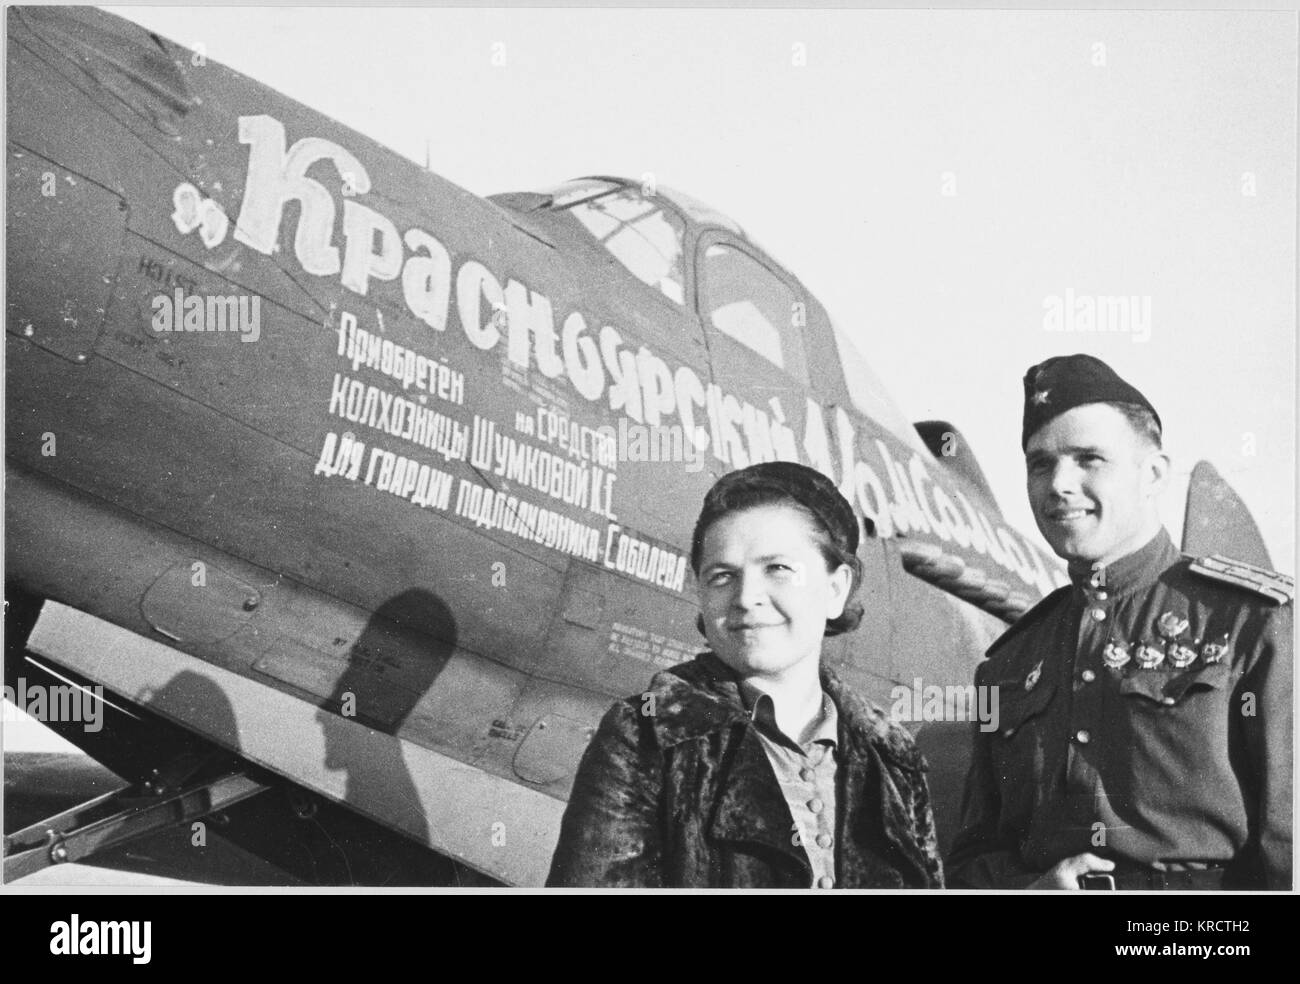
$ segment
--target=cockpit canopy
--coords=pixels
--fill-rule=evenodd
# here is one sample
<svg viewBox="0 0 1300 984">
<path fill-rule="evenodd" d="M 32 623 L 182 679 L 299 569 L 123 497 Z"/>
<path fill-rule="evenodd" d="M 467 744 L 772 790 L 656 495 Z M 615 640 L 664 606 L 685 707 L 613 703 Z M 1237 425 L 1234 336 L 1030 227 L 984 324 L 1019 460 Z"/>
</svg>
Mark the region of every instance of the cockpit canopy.
<svg viewBox="0 0 1300 984">
<path fill-rule="evenodd" d="M 593 242 L 636 279 L 685 312 L 697 314 L 702 324 L 734 341 L 805 388 L 810 386 L 804 340 L 809 309 L 816 305 L 798 280 L 759 246 L 733 219 L 692 197 L 666 187 L 611 177 L 584 177 L 536 192 L 493 195 L 490 200 L 526 217 L 558 247 L 564 241 L 581 250 Z M 888 427 L 917 449 L 925 449 L 917 434 L 886 393 L 864 359 L 838 328 L 831 324 L 849 397 L 858 410 Z"/>
<path fill-rule="evenodd" d="M 551 198 L 546 210 L 552 213 L 567 213 L 633 275 L 679 305 L 685 304 L 685 226 L 680 215 L 651 196 L 643 195 L 639 187 L 600 179 L 580 179 L 566 183 L 545 193 Z"/>
</svg>

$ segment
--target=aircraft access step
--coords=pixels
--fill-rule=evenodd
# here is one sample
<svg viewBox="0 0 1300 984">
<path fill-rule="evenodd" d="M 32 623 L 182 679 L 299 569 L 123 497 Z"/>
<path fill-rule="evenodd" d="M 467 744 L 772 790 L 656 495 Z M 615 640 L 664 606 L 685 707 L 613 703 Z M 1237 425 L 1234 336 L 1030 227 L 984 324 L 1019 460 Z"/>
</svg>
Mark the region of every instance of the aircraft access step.
<svg viewBox="0 0 1300 984">
<path fill-rule="evenodd" d="M 211 757 L 185 756 L 163 770 L 154 770 L 152 778 L 92 799 L 4 837 L 3 881 L 9 883 L 53 865 L 75 862 L 171 826 L 191 822 L 223 810 L 270 788 L 268 784 L 252 777 L 233 760 L 223 754 L 217 761 Z"/>
</svg>

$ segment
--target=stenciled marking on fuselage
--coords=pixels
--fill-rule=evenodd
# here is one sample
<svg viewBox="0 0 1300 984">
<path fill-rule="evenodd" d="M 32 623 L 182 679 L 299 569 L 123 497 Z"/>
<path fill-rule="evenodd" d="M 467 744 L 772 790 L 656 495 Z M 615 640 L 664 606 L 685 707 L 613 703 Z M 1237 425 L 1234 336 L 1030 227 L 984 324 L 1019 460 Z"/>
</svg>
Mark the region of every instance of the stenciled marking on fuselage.
<svg viewBox="0 0 1300 984">
<path fill-rule="evenodd" d="M 644 344 L 632 352 L 615 326 L 603 325 L 593 335 L 587 315 L 577 308 L 558 320 L 549 297 L 512 277 L 505 283 L 473 256 L 454 257 L 432 233 L 414 226 L 401 234 L 389 218 L 356 199 L 372 190 L 368 172 L 354 154 L 332 140 L 304 136 L 287 148 L 284 124 L 270 115 L 239 116 L 239 140 L 249 146 L 248 168 L 234 237 L 265 256 L 277 253 L 285 205 L 299 203 L 292 253 L 304 271 L 317 276 L 338 276 L 345 289 L 365 298 L 373 281 L 400 281 L 405 308 L 434 332 L 446 333 L 453 309 L 463 335 L 477 351 L 492 352 L 505 340 L 507 360 L 526 371 L 534 367 L 549 380 L 565 379 L 589 404 L 606 399 L 609 411 L 654 427 L 677 415 L 686 441 L 733 469 L 768 460 L 803 461 L 826 473 L 881 536 L 920 535 L 983 556 L 1046 594 L 1060 580 L 1046 569 L 1039 551 L 1012 530 L 992 522 L 963 495 L 933 478 L 917 451 L 902 463 L 888 443 L 873 435 L 879 470 L 857 456 L 855 422 L 842 407 L 834 407 L 834 440 L 839 449 L 838 478 L 825 411 L 819 403 L 806 395 L 801 443 L 778 398 L 770 399 L 765 410 L 702 380 L 689 365 L 673 368 Z M 306 170 L 321 161 L 330 161 L 343 181 L 342 250 L 334 242 L 335 196 Z M 697 422 L 697 411 L 703 409 L 707 427 Z"/>
</svg>

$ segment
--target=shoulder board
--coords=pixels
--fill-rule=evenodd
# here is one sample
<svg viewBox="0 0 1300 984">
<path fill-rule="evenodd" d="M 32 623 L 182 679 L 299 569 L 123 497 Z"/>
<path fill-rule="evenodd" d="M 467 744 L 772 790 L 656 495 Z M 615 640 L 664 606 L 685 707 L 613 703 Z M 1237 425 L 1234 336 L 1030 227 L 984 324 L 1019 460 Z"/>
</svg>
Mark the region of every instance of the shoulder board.
<svg viewBox="0 0 1300 984">
<path fill-rule="evenodd" d="M 1286 604 L 1294 598 L 1294 578 L 1264 568 L 1227 558 L 1217 554 L 1198 558 L 1190 564 L 1189 570 L 1197 575 L 1252 591 L 1279 604 Z"/>
<path fill-rule="evenodd" d="M 1031 626 L 1042 620 L 1044 616 L 1054 609 L 1057 602 L 1069 592 L 1071 586 L 1065 585 L 1048 594 L 1022 615 L 997 638 L 988 649 L 986 656 L 991 657 L 1007 642 Z"/>
</svg>

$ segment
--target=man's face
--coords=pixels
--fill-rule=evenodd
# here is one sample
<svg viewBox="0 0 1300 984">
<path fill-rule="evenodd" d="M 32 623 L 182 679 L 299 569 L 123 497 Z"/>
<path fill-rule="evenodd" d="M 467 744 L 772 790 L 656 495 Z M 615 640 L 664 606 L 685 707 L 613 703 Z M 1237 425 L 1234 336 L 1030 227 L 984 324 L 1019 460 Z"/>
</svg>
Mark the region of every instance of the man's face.
<svg viewBox="0 0 1300 984">
<path fill-rule="evenodd" d="M 818 660 L 827 620 L 842 614 L 852 579 L 847 565 L 829 573 L 811 520 L 797 508 L 774 503 L 724 515 L 708 528 L 702 546 L 699 580 L 700 608 L 707 638 L 715 654 L 743 678 L 763 678 L 777 683 L 787 678 L 788 671 L 806 660 Z"/>
<path fill-rule="evenodd" d="M 1067 560 L 1108 564 L 1146 544 L 1159 528 L 1157 497 L 1167 473 L 1168 459 L 1140 437 L 1120 410 L 1105 404 L 1084 404 L 1053 418 L 1030 437 L 1026 449 L 1027 485 L 1029 500 L 1038 528 L 1058 556 Z"/>
</svg>

